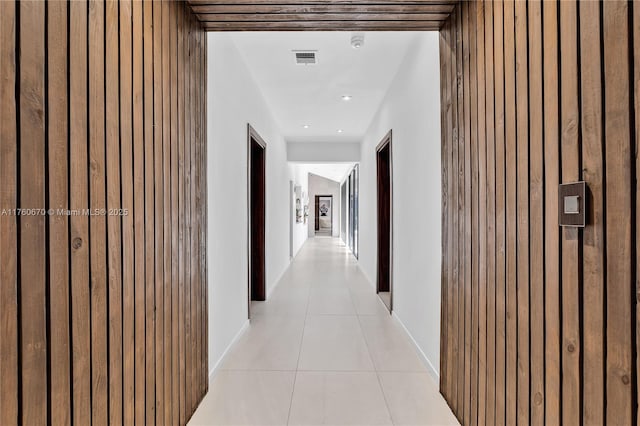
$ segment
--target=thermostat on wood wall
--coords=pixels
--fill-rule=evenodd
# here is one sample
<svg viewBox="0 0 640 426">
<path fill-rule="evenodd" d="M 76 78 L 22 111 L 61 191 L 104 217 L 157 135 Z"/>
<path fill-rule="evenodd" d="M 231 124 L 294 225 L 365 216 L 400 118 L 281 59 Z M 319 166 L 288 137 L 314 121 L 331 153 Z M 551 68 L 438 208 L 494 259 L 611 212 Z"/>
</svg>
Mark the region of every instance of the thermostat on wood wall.
<svg viewBox="0 0 640 426">
<path fill-rule="evenodd" d="M 586 182 L 580 181 L 581 182 L 568 183 L 559 185 L 559 225 L 567 227 L 578 227 L 582 228 L 586 226 L 586 217 L 587 193 Z"/>
</svg>

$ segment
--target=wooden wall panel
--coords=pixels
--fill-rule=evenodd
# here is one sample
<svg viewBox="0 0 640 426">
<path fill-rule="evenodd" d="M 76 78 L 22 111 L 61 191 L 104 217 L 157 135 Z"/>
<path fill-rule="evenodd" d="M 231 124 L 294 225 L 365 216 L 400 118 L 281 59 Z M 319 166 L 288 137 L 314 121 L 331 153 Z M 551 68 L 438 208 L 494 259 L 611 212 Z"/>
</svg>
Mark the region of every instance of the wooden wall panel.
<svg viewBox="0 0 640 426">
<path fill-rule="evenodd" d="M 206 37 L 201 25 L 184 2 L 92 0 L 88 2 L 0 2 L 0 169 L 2 184 L 0 195 L 0 376 L 0 425 L 185 424 L 208 389 L 206 314 L 206 261 L 205 126 L 205 81 Z"/>
<path fill-rule="evenodd" d="M 584 178 L 589 184 L 592 202 L 588 212 L 591 224 L 583 233 L 583 297 L 583 304 L 589 308 L 583 311 L 583 370 L 589 372 L 584 378 L 583 386 L 584 390 L 582 414 L 585 424 L 604 424 L 604 397 L 605 393 L 604 376 L 605 331 L 604 327 L 605 297 L 604 235 L 603 162 L 603 144 L 602 75 L 601 69 L 602 57 L 600 41 L 601 28 L 600 23 L 600 5 L 596 2 L 579 3 L 580 34 L 581 88 L 582 173 Z"/>
<path fill-rule="evenodd" d="M 558 224 L 558 206 L 557 187 L 560 182 L 560 161 L 559 124 L 558 120 L 559 110 L 559 99 L 558 26 L 558 1 L 554 0 L 542 3 L 543 11 L 543 78 L 544 154 L 544 190 L 545 220 L 544 233 L 545 245 L 544 252 L 545 332 L 545 385 L 543 402 L 545 407 L 545 424 L 554 425 L 560 424 L 561 412 L 561 333 L 560 244 L 560 230 Z"/>
<path fill-rule="evenodd" d="M 18 229 L 17 216 L 2 214 L 0 218 L 0 251 L 2 258 L 0 269 L 0 305 L 3 309 L 0 313 L 0 372 L 2 383 L 0 391 L 0 424 L 8 424 L 17 423 L 19 412 L 19 388 L 18 349 L 18 291 Z M 15 2 L 0 2 L 0 103 L 2 107 L 0 118 L 0 178 L 3 183 L 0 193 L 0 205 L 2 209 L 16 207 L 18 196 L 17 157 L 18 153 L 17 136 L 17 106 L 15 100 L 15 90 L 17 79 L 16 21 L 17 13 Z"/>
<path fill-rule="evenodd" d="M 603 52 L 605 95 L 604 103 L 605 163 L 606 185 L 611 190 L 605 190 L 606 222 L 606 313 L 606 409 L 605 418 L 607 424 L 636 424 L 638 391 L 636 384 L 637 367 L 634 363 L 634 329 L 637 325 L 635 316 L 636 308 L 628 301 L 634 293 L 629 288 L 637 273 L 638 265 L 633 257 L 638 248 L 633 229 L 634 210 L 637 206 L 633 201 L 638 183 L 633 174 L 635 155 L 632 135 L 633 113 L 630 109 L 634 85 L 630 73 L 630 46 L 633 46 L 631 30 L 629 26 L 632 3 L 620 2 L 606 2 L 603 6 Z"/>
<path fill-rule="evenodd" d="M 20 72 L 17 78 L 20 91 L 18 97 L 18 165 L 18 198 L 16 207 L 28 208 L 29 213 L 18 217 L 19 240 L 18 244 L 19 266 L 18 286 L 19 302 L 20 381 L 22 421 L 26 424 L 42 424 L 46 422 L 48 409 L 47 390 L 47 356 L 49 339 L 47 335 L 47 243 L 48 233 L 45 226 L 45 216 L 37 211 L 45 206 L 46 159 L 45 145 L 46 111 L 45 102 L 45 7 L 44 2 L 22 2 L 17 5 L 20 15 L 18 49 Z M 30 321 L 22 320 L 26 314 Z"/>
<path fill-rule="evenodd" d="M 561 265 L 562 343 L 561 347 L 562 365 L 562 418 L 563 424 L 577 425 L 581 423 L 580 395 L 582 391 L 580 377 L 581 348 L 580 323 L 580 303 L 579 294 L 581 243 L 582 232 L 575 228 L 561 228 Z M 560 1 L 559 16 L 560 39 L 559 44 L 561 57 L 560 72 L 560 166 L 562 182 L 572 182 L 581 180 L 580 159 L 580 109 L 579 100 L 578 27 L 577 0 Z"/>
<path fill-rule="evenodd" d="M 447 334 L 450 333 L 449 326 L 447 319 L 447 311 L 449 307 L 451 297 L 448 293 L 446 284 L 449 272 L 447 266 L 451 264 L 451 259 L 446 259 L 451 249 L 447 246 L 443 246 L 442 255 L 442 285 L 441 289 L 443 297 L 443 303 L 441 309 L 441 322 L 443 325 L 443 333 Z M 440 60 L 443 65 L 440 69 L 441 80 L 444 80 L 450 61 L 445 61 L 443 55 L 451 52 L 443 46 L 450 42 L 450 36 L 449 25 L 445 24 L 440 34 L 439 42 L 441 46 L 440 51 L 441 58 Z M 440 350 L 445 356 L 441 363 L 440 387 L 450 389 L 449 385 L 445 383 L 448 379 L 449 352 L 447 347 L 448 339 L 441 339 L 440 343 L 441 347 Z M 450 208 L 446 200 L 451 197 L 447 192 L 449 187 L 444 185 L 443 186 L 442 194 L 443 200 L 442 229 L 451 229 L 447 225 L 450 218 L 449 216 Z M 441 159 L 443 166 L 441 171 L 443 182 L 451 181 L 451 176 L 445 176 L 450 170 L 448 166 L 450 162 L 448 159 L 447 144 L 441 143 Z M 442 85 L 440 97 L 448 111 L 450 108 L 450 93 L 448 85 Z M 448 127 L 447 120 L 451 117 L 446 110 L 441 115 L 441 126 L 443 130 L 441 137 L 446 140 Z"/>
<path fill-rule="evenodd" d="M 442 92 L 444 180 L 443 278 L 442 361 L 446 366 L 440 390 L 462 424 L 611 424 L 630 425 L 638 422 L 638 211 L 639 63 L 640 11 L 634 2 L 527 1 L 460 3 L 443 26 L 441 50 Z M 558 226 L 558 185 L 583 179 L 589 186 L 586 229 Z M 450 120 L 451 93 L 456 93 L 458 121 Z M 457 223 L 451 206 L 458 206 Z M 463 331 L 453 332 L 455 320 Z"/>
<path fill-rule="evenodd" d="M 123 334 L 123 422 L 127 424 L 133 424 L 135 417 L 135 321 L 134 264 L 135 260 L 134 251 L 134 222 L 133 143 L 133 120 L 132 79 L 133 75 L 131 51 L 132 47 L 132 6 L 130 0 L 119 1 L 120 39 L 120 83 L 120 102 L 121 186 L 122 208 L 129 213 L 122 217 L 122 286 Z"/>
<path fill-rule="evenodd" d="M 493 3 L 486 3 L 484 17 L 485 63 L 485 79 L 486 83 L 485 102 L 486 115 L 485 119 L 486 139 L 486 201 L 487 207 L 486 222 L 487 233 L 486 240 L 487 254 L 486 295 L 487 299 L 486 308 L 486 385 L 486 424 L 491 425 L 495 423 L 495 395 L 496 365 L 495 361 L 496 345 L 496 236 L 495 229 L 496 219 L 495 215 L 496 209 L 495 180 L 495 132 L 494 109 L 495 98 L 494 87 L 494 64 L 493 51 L 494 47 L 493 30 Z M 455 147 L 458 143 L 457 140 L 453 142 Z"/>
<path fill-rule="evenodd" d="M 505 178 L 506 204 L 505 208 L 506 220 L 506 329 L 506 385 L 505 418 L 508 425 L 516 424 L 517 392 L 517 261 L 516 194 L 517 174 L 516 127 L 516 113 L 517 109 L 515 94 L 515 42 L 514 1 L 504 1 L 503 23 L 504 33 L 503 39 L 504 49 L 505 137 Z"/>
<path fill-rule="evenodd" d="M 69 249 L 68 217 L 64 215 L 49 216 L 50 278 L 49 284 L 50 302 L 50 363 L 58 367 L 51 372 L 51 423 L 55 425 L 68 425 L 71 419 L 70 379 L 71 375 L 71 343 L 69 305 Z M 47 36 L 48 54 L 48 128 L 49 148 L 48 169 L 49 205 L 54 209 L 68 209 L 68 110 L 68 81 L 64 79 L 57 79 L 56 75 L 67 75 L 67 19 L 68 7 L 64 1 L 48 4 L 48 32 Z"/>
<path fill-rule="evenodd" d="M 506 306 L 506 251 L 506 189 L 505 175 L 506 171 L 505 148 L 504 69 L 503 16 L 504 9 L 502 1 L 496 1 L 493 5 L 492 13 L 494 25 L 493 29 L 494 35 L 494 75 L 495 89 L 494 93 L 495 117 L 495 170 L 496 178 L 495 183 L 496 205 L 496 343 L 495 347 L 496 357 L 495 386 L 495 424 L 504 424 L 506 412 Z"/>
<path fill-rule="evenodd" d="M 471 363 L 471 290 L 471 235 L 472 231 L 471 214 L 471 174 L 471 127 L 468 123 L 470 119 L 470 104 L 469 87 L 471 79 L 469 71 L 470 64 L 469 21 L 469 2 L 463 2 L 460 7 L 462 18 L 461 28 L 462 32 L 463 56 L 462 60 L 463 66 L 464 107 L 463 111 L 464 121 L 461 125 L 464 129 L 464 164 L 465 168 L 464 185 L 464 213 L 465 231 L 463 248 L 464 256 L 464 304 L 460 306 L 464 306 L 464 368 L 462 372 L 464 387 L 460 406 L 458 413 L 458 418 L 466 423 L 470 421 L 471 391 L 470 375 Z"/>
<path fill-rule="evenodd" d="M 116 425 L 123 423 L 123 326 L 122 295 L 123 285 L 122 262 L 122 215 L 108 215 L 107 219 L 108 263 L 108 350 L 109 424 Z M 123 204 L 121 194 L 121 172 L 120 161 L 121 157 L 119 111 L 119 48 L 118 44 L 119 34 L 119 11 L 117 2 L 107 1 L 105 5 L 105 72 L 106 156 L 107 210 L 118 210 Z"/>
<path fill-rule="evenodd" d="M 529 76 L 529 117 L 530 122 L 529 161 L 530 249 L 530 281 L 529 285 L 530 299 L 530 373 L 531 399 L 530 404 L 531 416 L 530 423 L 534 425 L 544 425 L 544 397 L 544 284 L 544 204 L 543 199 L 544 191 L 543 128 L 542 37 L 542 2 L 529 3 L 528 16 Z"/>
<path fill-rule="evenodd" d="M 90 280 L 89 257 L 89 226 L 88 215 L 70 215 L 71 267 L 71 299 L 72 373 L 72 390 L 73 422 L 87 424 L 91 423 L 91 398 L 86 396 L 91 394 L 90 342 L 91 338 L 90 321 L 90 292 L 88 284 Z M 80 211 L 88 208 L 88 163 L 87 152 L 88 130 L 87 113 L 88 105 L 87 54 L 88 50 L 87 37 L 87 25 L 88 15 L 86 2 L 70 2 L 69 27 L 69 70 L 70 134 L 69 147 L 70 151 L 69 202 L 71 211 Z"/>
<path fill-rule="evenodd" d="M 455 35 L 455 59 L 456 63 L 455 72 L 456 78 L 455 82 L 456 88 L 456 115 L 458 144 L 457 151 L 457 173 L 458 184 L 456 209 L 458 229 L 453 238 L 457 238 L 456 253 L 464 248 L 465 228 L 465 213 L 464 209 L 465 195 L 463 184 L 465 177 L 465 166 L 464 135 L 462 123 L 464 119 L 463 79 L 462 48 L 462 38 L 459 31 L 452 31 Z M 465 353 L 463 345 L 465 328 L 464 291 L 464 279 L 465 269 L 464 258 L 454 256 L 458 269 L 458 277 L 454 299 L 457 305 L 457 330 L 454 330 L 454 335 L 457 340 L 453 345 L 458 354 L 453 367 L 457 371 L 464 371 L 464 357 Z M 456 390 L 456 400 L 453 405 L 459 410 L 463 410 L 464 378 L 461 374 L 453 374 Z M 460 28 L 462 20 L 462 10 L 460 7 L 454 15 L 455 21 L 451 26 Z"/>
</svg>

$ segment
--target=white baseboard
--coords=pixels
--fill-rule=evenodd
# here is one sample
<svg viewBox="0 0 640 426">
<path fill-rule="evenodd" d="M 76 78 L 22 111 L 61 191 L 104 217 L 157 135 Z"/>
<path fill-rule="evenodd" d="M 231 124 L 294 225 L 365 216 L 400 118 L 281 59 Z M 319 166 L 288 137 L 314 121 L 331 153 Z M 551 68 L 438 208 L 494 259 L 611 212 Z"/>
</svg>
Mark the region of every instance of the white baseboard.
<svg viewBox="0 0 640 426">
<path fill-rule="evenodd" d="M 438 371 L 433 364 L 422 350 L 414 338 L 400 318 L 393 310 L 392 316 L 402 327 L 405 331 L 409 337 L 418 353 L 433 379 L 435 380 L 436 384 L 439 384 L 439 375 Z"/>
<path fill-rule="evenodd" d="M 392 316 L 402 327 L 410 339 L 427 369 L 430 374 L 437 384 L 439 383 L 439 375 L 438 370 L 433 364 L 420 347 L 412 335 L 396 312 L 392 310 Z M 375 286 L 370 278 L 363 269 L 358 261 L 357 265 L 360 270 L 365 277 L 372 285 L 375 290 Z"/>
<path fill-rule="evenodd" d="M 229 351 L 240 338 L 244 333 L 248 327 L 250 323 L 248 319 L 245 322 L 236 334 L 219 359 L 210 371 L 209 374 L 209 379 L 210 381 L 214 378 L 215 374 L 221 365 L 228 354 Z"/>
</svg>

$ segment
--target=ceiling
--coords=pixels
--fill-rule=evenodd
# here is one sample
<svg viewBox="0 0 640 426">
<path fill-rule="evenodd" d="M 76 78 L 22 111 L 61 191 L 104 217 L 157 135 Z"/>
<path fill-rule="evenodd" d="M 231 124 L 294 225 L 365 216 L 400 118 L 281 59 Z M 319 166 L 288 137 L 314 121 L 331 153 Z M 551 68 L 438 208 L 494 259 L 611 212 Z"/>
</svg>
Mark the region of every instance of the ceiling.
<svg viewBox="0 0 640 426">
<path fill-rule="evenodd" d="M 342 163 L 320 164 L 311 163 L 307 164 L 299 164 L 305 173 L 311 173 L 337 182 L 341 182 L 353 168 L 354 163 Z"/>
<path fill-rule="evenodd" d="M 194 12 L 207 30 L 214 31 L 294 31 L 298 30 L 383 31 L 412 31 L 439 30 L 458 0 L 334 0 L 329 2 L 321 0 L 188 0 Z"/>
<path fill-rule="evenodd" d="M 256 33 L 244 32 L 231 35 L 267 102 L 286 140 L 290 142 L 359 142 L 365 133 L 390 86 L 412 41 L 420 35 L 416 32 L 375 32 L 363 33 L 365 37 L 364 45 L 358 50 L 351 46 L 351 32 L 314 32 L 290 33 L 282 32 Z M 317 65 L 296 65 L 293 50 L 316 50 L 318 61 Z M 349 95 L 353 98 L 348 101 L 341 100 L 343 95 Z"/>
</svg>

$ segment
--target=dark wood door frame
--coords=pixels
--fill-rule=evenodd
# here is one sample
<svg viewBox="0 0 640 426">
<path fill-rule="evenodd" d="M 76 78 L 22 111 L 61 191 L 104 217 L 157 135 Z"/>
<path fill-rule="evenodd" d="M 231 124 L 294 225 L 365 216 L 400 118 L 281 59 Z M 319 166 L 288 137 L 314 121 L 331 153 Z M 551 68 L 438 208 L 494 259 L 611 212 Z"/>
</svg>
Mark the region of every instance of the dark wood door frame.
<svg viewBox="0 0 640 426">
<path fill-rule="evenodd" d="M 266 143 L 250 124 L 248 125 L 247 166 L 248 228 L 248 312 L 250 318 L 250 308 L 252 299 L 262 301 L 266 299 L 266 241 L 265 237 L 266 225 Z"/>
<path fill-rule="evenodd" d="M 392 157 L 392 131 L 389 131 L 376 147 L 377 179 L 377 258 L 376 289 L 378 293 L 388 291 L 390 294 L 390 304 L 389 309 L 392 310 L 393 302 L 393 180 Z"/>
</svg>

